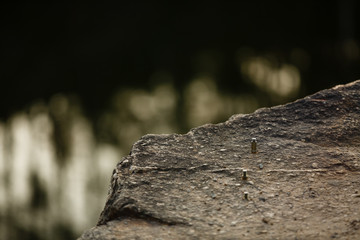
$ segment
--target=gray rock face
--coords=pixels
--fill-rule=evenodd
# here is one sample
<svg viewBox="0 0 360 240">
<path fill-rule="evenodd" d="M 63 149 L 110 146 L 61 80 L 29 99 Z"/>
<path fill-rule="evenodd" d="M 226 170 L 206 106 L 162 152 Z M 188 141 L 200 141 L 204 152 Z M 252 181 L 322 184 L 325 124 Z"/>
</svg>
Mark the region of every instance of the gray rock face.
<svg viewBox="0 0 360 240">
<path fill-rule="evenodd" d="M 129 156 L 125 157 L 115 168 L 106 205 L 101 215 L 97 226 L 85 232 L 79 239 L 235 239 L 243 238 L 250 239 L 327 239 L 332 238 L 349 239 L 360 238 L 360 80 L 349 84 L 335 87 L 282 106 L 260 109 L 252 114 L 234 116 L 224 123 L 213 125 L 209 124 L 193 129 L 185 135 L 146 135 L 135 143 Z M 251 151 L 251 138 L 257 138 L 257 154 Z M 247 179 L 243 178 L 243 169 L 247 170 Z M 248 192 L 248 199 L 244 197 L 244 192 Z"/>
</svg>

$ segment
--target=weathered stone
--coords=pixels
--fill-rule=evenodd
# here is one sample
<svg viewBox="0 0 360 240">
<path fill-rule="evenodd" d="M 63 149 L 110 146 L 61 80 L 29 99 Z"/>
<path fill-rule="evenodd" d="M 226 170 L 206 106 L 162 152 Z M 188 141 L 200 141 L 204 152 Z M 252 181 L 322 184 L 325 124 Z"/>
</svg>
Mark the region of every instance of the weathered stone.
<svg viewBox="0 0 360 240">
<path fill-rule="evenodd" d="M 360 80 L 349 84 L 335 87 L 285 105 L 260 109 L 252 114 L 234 116 L 224 123 L 214 125 L 210 124 L 193 129 L 188 134 L 156 135 L 146 135 L 135 143 L 129 156 L 123 158 L 114 171 L 106 205 L 101 215 L 97 226 L 85 232 L 79 239 L 214 239 L 238 239 L 244 237 L 248 239 L 328 239 L 335 236 L 344 239 L 360 238 L 360 199 L 357 195 L 360 188 Z M 251 140 L 255 137 L 257 141 L 257 153 L 252 155 Z M 242 169 L 247 169 L 247 179 L 242 178 Z M 248 201 L 244 197 L 244 192 L 248 192 Z"/>
</svg>

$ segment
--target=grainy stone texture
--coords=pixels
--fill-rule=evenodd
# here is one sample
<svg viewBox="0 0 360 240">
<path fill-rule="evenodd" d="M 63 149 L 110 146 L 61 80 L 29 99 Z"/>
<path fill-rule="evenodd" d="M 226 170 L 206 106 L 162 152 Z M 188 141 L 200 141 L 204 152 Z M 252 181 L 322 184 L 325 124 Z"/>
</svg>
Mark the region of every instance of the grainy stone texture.
<svg viewBox="0 0 360 240">
<path fill-rule="evenodd" d="M 224 123 L 213 125 L 206 125 L 193 129 L 185 135 L 146 135 L 135 143 L 129 156 L 123 158 L 114 171 L 106 205 L 99 219 L 98 226 L 86 231 L 79 239 L 259 239 L 360 239 L 360 80 L 352 83 L 335 87 L 285 105 L 260 109 L 252 114 L 234 116 Z M 257 154 L 251 154 L 251 140 L 253 136 L 257 138 Z M 242 169 L 247 169 L 248 179 L 242 179 Z M 244 191 L 249 192 L 249 200 L 244 199 Z"/>
</svg>

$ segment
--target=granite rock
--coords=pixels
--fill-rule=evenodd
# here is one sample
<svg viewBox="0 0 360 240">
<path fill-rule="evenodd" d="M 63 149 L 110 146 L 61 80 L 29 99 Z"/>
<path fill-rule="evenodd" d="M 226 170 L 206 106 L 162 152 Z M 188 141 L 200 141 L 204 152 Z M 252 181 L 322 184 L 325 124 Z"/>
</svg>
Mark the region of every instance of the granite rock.
<svg viewBox="0 0 360 240">
<path fill-rule="evenodd" d="M 190 130 L 187 134 L 155 135 L 146 135 L 134 144 L 130 154 L 119 162 L 113 172 L 108 198 L 97 226 L 84 232 L 80 239 L 248 239 L 327 239 L 331 238 L 348 239 L 360 238 L 360 126 L 360 80 L 325 90 L 288 104 L 269 108 L 262 108 L 251 114 L 241 114 L 232 116 L 228 121 L 218 124 L 209 124 Z M 257 153 L 251 153 L 251 138 L 257 138 Z M 243 179 L 243 170 L 247 170 L 247 178 Z M 248 200 L 244 196 L 244 192 L 248 192 Z"/>
</svg>

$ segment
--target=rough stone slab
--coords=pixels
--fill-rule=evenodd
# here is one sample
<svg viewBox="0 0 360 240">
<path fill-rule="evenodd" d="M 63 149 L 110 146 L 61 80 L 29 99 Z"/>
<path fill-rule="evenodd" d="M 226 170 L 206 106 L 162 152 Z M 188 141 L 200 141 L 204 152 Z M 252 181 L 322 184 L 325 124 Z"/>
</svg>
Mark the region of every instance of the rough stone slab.
<svg viewBox="0 0 360 240">
<path fill-rule="evenodd" d="M 360 238 L 360 80 L 349 84 L 322 91 L 289 104 L 268 108 L 262 108 L 251 114 L 234 116 L 224 123 L 214 125 L 210 124 L 193 129 L 188 134 L 156 135 L 146 135 L 134 144 L 131 153 L 117 164 L 112 176 L 108 199 L 97 226 L 84 232 L 80 239 L 244 239 L 353 239 Z M 253 137 L 257 137 L 258 153 L 251 154 L 250 142 Z M 242 179 L 242 169 L 247 169 L 248 176 L 246 180 Z M 249 192 L 249 200 L 244 199 L 244 191 Z"/>
</svg>

